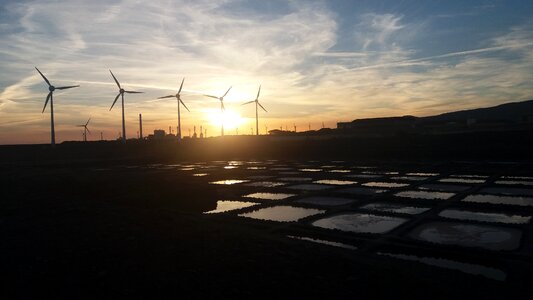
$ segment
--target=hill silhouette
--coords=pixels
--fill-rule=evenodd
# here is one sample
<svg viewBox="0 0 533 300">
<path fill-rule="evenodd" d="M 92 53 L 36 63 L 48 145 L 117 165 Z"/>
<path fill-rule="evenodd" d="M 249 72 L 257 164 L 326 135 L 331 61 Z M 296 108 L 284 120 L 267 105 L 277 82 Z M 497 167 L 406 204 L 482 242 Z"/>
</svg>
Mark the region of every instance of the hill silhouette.
<svg viewBox="0 0 533 300">
<path fill-rule="evenodd" d="M 458 121 L 462 120 L 475 119 L 479 121 L 496 120 L 522 122 L 533 121 L 533 100 L 529 100 L 525 101 L 507 103 L 491 107 L 465 110 L 445 113 L 438 115 L 418 118 L 422 120 L 439 121 Z"/>
</svg>

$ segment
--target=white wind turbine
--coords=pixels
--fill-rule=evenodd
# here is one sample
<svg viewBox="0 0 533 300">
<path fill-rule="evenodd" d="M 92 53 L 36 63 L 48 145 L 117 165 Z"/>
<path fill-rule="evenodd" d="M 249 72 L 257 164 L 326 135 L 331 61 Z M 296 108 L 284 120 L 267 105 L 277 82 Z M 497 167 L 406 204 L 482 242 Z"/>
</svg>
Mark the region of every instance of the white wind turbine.
<svg viewBox="0 0 533 300">
<path fill-rule="evenodd" d="M 112 105 L 109 110 L 111 111 L 111 110 L 120 96 L 121 96 L 122 100 L 122 139 L 123 143 L 126 143 L 126 130 L 125 126 L 124 105 L 124 93 L 142 93 L 144 92 L 131 91 L 127 91 L 123 89 L 118 81 L 112 72 L 109 70 L 111 74 L 119 89 L 119 92 L 114 100 L 113 104 Z"/>
<path fill-rule="evenodd" d="M 224 119 L 223 117 L 225 109 L 223 101 L 225 96 L 226 96 L 231 89 L 232 88 L 230 85 L 230 87 L 223 96 L 219 97 L 210 95 L 203 95 L 205 96 L 213 98 L 220 100 L 221 106 L 222 119 L 221 130 L 221 136 L 224 136 Z"/>
<path fill-rule="evenodd" d="M 79 87 L 79 85 L 72 86 L 56 87 L 52 85 L 49 81 L 37 67 L 34 68 L 37 70 L 44 80 L 48 85 L 49 92 L 46 98 L 44 106 L 42 112 L 43 113 L 49 101 L 50 101 L 51 121 L 51 145 L 55 147 L 55 135 L 54 120 L 53 99 L 53 92 L 56 90 L 61 90 L 68 89 L 76 87 Z"/>
<path fill-rule="evenodd" d="M 256 121 L 256 135 L 259 135 L 258 116 L 258 106 L 262 108 L 266 113 L 267 111 L 259 102 L 259 97 L 261 89 L 261 85 L 260 85 L 256 98 L 257 99 L 241 104 L 244 105 L 256 102 L 255 103 Z"/>
<path fill-rule="evenodd" d="M 181 99 L 180 94 L 181 91 L 183 86 L 184 81 L 184 77 L 179 88 L 177 94 L 160 97 L 157 99 L 170 98 L 174 98 L 174 96 L 177 100 L 178 112 L 178 129 L 177 136 L 178 140 L 181 140 L 182 135 L 181 134 L 181 129 L 180 110 L 180 102 L 190 113 L 190 111 Z"/>
</svg>

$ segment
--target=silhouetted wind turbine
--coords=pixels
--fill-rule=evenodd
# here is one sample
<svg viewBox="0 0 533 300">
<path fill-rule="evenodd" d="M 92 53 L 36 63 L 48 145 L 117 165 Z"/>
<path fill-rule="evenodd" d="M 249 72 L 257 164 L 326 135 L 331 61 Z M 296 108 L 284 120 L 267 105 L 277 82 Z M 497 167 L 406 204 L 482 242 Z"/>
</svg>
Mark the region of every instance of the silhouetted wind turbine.
<svg viewBox="0 0 533 300">
<path fill-rule="evenodd" d="M 181 99 L 180 94 L 181 91 L 183 86 L 184 81 L 184 77 L 179 88 L 177 94 L 160 97 L 157 99 L 170 98 L 174 98 L 174 96 L 177 100 L 178 112 L 178 129 L 177 136 L 178 140 L 181 140 L 182 135 L 181 134 L 181 130 L 180 111 L 180 102 L 190 113 L 190 111 Z"/>
<path fill-rule="evenodd" d="M 262 85 L 260 85 L 256 98 L 257 99 L 241 104 L 244 105 L 256 102 L 255 103 L 256 115 L 256 135 L 259 135 L 258 116 L 258 106 L 262 108 L 266 113 L 268 111 L 259 103 L 258 99 L 260 94 L 261 86 Z"/>
<path fill-rule="evenodd" d="M 87 131 L 90 135 L 91 133 L 87 126 L 89 123 L 91 118 L 89 118 L 87 122 L 85 124 L 77 125 L 75 126 L 80 127 L 84 127 L 84 142 L 88 141 L 87 140 Z"/>
<path fill-rule="evenodd" d="M 230 85 L 230 87 L 223 96 L 219 97 L 210 95 L 203 95 L 205 96 L 213 98 L 220 100 L 221 104 L 221 111 L 222 115 L 223 116 L 225 109 L 223 101 L 225 96 L 226 96 L 231 89 L 232 88 Z M 224 118 L 222 117 L 221 132 L 221 136 L 224 136 Z"/>
<path fill-rule="evenodd" d="M 110 110 L 112 109 L 119 97 L 120 95 L 122 99 L 122 137 L 123 143 L 126 143 L 126 130 L 125 126 L 124 105 L 124 93 L 142 93 L 144 92 L 131 91 L 127 91 L 123 89 L 118 81 L 112 72 L 109 70 L 111 74 L 119 89 L 119 92 L 114 100 L 113 104 L 111 105 Z"/>
<path fill-rule="evenodd" d="M 79 87 L 79 85 L 72 86 L 56 87 L 52 85 L 49 81 L 37 67 L 34 68 L 37 70 L 44 80 L 48 85 L 49 92 L 46 98 L 42 112 L 43 114 L 48 103 L 48 101 L 50 101 L 51 121 L 51 145 L 55 147 L 55 135 L 54 120 L 53 99 L 53 94 L 54 90 L 61 90 L 68 89 L 76 87 Z"/>
</svg>

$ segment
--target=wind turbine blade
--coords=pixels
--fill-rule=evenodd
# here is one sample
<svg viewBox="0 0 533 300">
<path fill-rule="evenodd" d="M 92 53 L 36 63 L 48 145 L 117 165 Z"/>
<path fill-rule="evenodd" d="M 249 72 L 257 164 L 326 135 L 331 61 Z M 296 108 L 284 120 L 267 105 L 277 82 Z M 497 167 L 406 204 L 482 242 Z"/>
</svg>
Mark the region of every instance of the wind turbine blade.
<svg viewBox="0 0 533 300">
<path fill-rule="evenodd" d="M 88 125 L 91 119 L 92 118 L 89 118 L 85 125 L 86 127 Z"/>
<path fill-rule="evenodd" d="M 249 104 L 255 102 L 255 100 L 254 100 L 247 102 L 240 105 L 244 105 Z"/>
<path fill-rule="evenodd" d="M 225 107 L 223 101 L 221 101 L 221 105 L 222 111 L 225 111 Z"/>
<path fill-rule="evenodd" d="M 144 92 L 130 91 L 124 91 L 127 93 L 144 93 Z"/>
<path fill-rule="evenodd" d="M 261 89 L 261 85 L 260 85 L 256 98 L 257 100 L 259 97 Z"/>
<path fill-rule="evenodd" d="M 213 98 L 218 99 L 219 99 L 219 97 L 210 95 L 205 95 L 204 93 L 204 96 Z"/>
<path fill-rule="evenodd" d="M 121 88 L 120 84 L 114 75 L 111 70 L 109 70 L 114 80 L 119 88 L 120 90 Z"/>
<path fill-rule="evenodd" d="M 45 102 L 42 112 L 43 114 L 44 112 L 48 102 L 49 101 L 52 94 L 52 92 L 49 92 L 49 93 L 46 98 Z"/>
<path fill-rule="evenodd" d="M 91 134 L 90 130 L 86 127 L 85 127 L 88 133 Z"/>
<path fill-rule="evenodd" d="M 232 87 L 231 85 L 230 87 L 222 97 L 225 97 L 231 89 Z"/>
<path fill-rule="evenodd" d="M 173 95 L 169 95 L 167 96 L 159 97 L 156 99 L 170 98 L 174 98 L 177 96 Z"/>
<path fill-rule="evenodd" d="M 181 99 L 179 99 L 180 103 L 190 112 L 190 111 Z"/>
<path fill-rule="evenodd" d="M 257 103 L 265 112 L 269 112 L 258 102 Z"/>
<path fill-rule="evenodd" d="M 114 100 L 114 101 L 112 105 L 109 110 L 111 111 L 111 110 L 117 101 L 119 97 L 121 94 L 122 93 L 119 93 Z"/>
<path fill-rule="evenodd" d="M 39 72 L 39 73 L 48 85 L 51 86 L 50 82 L 49 81 L 37 67 L 34 68 Z"/>
<path fill-rule="evenodd" d="M 56 87 L 56 89 L 61 90 L 73 88 L 78 87 L 80 87 L 80 85 L 76 85 L 74 86 L 70 86 L 60 87 Z"/>
<path fill-rule="evenodd" d="M 184 78 L 183 78 L 179 89 L 178 94 L 181 92 L 183 86 L 184 80 Z"/>
</svg>

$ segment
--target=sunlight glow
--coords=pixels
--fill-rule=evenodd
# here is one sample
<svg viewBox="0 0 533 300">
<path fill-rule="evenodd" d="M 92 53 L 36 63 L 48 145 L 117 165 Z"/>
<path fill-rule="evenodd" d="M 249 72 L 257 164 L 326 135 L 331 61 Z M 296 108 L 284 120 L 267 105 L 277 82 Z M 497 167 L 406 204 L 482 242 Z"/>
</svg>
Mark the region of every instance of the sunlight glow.
<svg viewBox="0 0 533 300">
<path fill-rule="evenodd" d="M 245 122 L 241 115 L 233 110 L 227 109 L 223 113 L 218 110 L 214 110 L 206 112 L 209 122 L 214 126 L 220 127 L 223 123 L 225 129 L 234 129 L 238 127 Z"/>
</svg>

